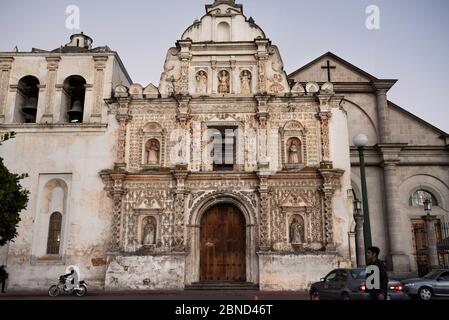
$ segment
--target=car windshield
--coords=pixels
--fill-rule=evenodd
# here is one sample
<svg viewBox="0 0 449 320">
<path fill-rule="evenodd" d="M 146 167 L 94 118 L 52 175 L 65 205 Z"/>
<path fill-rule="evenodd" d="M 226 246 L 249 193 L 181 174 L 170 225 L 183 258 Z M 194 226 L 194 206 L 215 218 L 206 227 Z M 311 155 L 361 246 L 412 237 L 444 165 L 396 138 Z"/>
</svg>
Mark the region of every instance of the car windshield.
<svg viewBox="0 0 449 320">
<path fill-rule="evenodd" d="M 422 278 L 426 279 L 433 279 L 440 274 L 441 271 L 439 270 L 435 270 L 430 272 Z"/>
<path fill-rule="evenodd" d="M 366 277 L 366 270 L 364 269 L 352 269 L 351 271 L 350 269 L 351 276 L 355 279 L 365 279 Z"/>
</svg>

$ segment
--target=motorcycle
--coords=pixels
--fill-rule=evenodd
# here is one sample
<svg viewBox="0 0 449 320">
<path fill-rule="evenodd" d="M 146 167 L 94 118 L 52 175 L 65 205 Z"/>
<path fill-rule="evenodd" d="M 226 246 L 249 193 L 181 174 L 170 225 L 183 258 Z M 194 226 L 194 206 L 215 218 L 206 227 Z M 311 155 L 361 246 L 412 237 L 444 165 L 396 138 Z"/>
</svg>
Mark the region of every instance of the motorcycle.
<svg viewBox="0 0 449 320">
<path fill-rule="evenodd" d="M 66 279 L 64 276 L 60 276 L 57 285 L 53 285 L 49 288 L 48 293 L 50 297 L 56 297 L 60 295 L 61 293 L 68 294 L 75 294 L 79 297 L 84 297 L 87 293 L 87 284 L 83 281 L 79 281 L 78 285 L 77 285 L 72 288 L 68 288 L 66 285 Z"/>
</svg>

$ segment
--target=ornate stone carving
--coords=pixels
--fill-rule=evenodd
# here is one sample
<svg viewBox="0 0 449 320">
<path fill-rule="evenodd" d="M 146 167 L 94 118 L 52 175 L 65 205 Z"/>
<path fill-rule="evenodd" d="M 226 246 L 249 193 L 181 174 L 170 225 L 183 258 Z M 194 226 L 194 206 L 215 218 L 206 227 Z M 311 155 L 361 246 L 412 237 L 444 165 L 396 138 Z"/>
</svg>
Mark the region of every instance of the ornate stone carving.
<svg viewBox="0 0 449 320">
<path fill-rule="evenodd" d="M 306 84 L 306 90 L 308 94 L 313 94 L 318 93 L 320 89 L 319 85 L 315 82 L 310 82 Z"/>
<path fill-rule="evenodd" d="M 305 242 L 305 232 L 304 223 L 303 219 L 299 216 L 294 216 L 292 223 L 290 225 L 290 243 L 295 244 L 301 244 Z"/>
<path fill-rule="evenodd" d="M 270 89 L 270 93 L 279 94 L 277 93 L 282 93 L 285 89 L 283 85 L 282 86 L 283 79 L 281 75 L 279 74 L 274 74 L 272 78 L 270 80 L 272 84 L 271 83 Z"/>
<path fill-rule="evenodd" d="M 143 224 L 142 243 L 144 246 L 151 245 L 155 245 L 156 243 L 156 233 L 157 227 L 156 220 L 152 217 L 146 217 L 144 220 Z"/>
<path fill-rule="evenodd" d="M 229 72 L 225 70 L 221 70 L 218 75 L 218 82 L 219 80 L 218 87 L 218 93 L 222 94 L 226 94 L 230 93 L 230 77 Z"/>
<path fill-rule="evenodd" d="M 317 115 L 320 120 L 321 124 L 321 150 L 322 162 L 330 162 L 330 153 L 329 126 L 329 122 L 332 114 L 329 112 L 321 112 Z"/>
<path fill-rule="evenodd" d="M 240 77 L 241 87 L 241 93 L 244 94 L 251 94 L 252 90 L 252 77 L 251 72 L 247 70 L 243 70 L 241 73 Z"/>
<path fill-rule="evenodd" d="M 288 155 L 289 155 L 288 159 L 288 163 L 291 164 L 299 164 L 302 162 L 301 151 L 301 143 L 299 139 L 297 138 L 290 138 L 288 144 Z"/>
<path fill-rule="evenodd" d="M 196 87 L 195 89 L 196 93 L 202 94 L 206 94 L 207 92 L 208 82 L 208 78 L 207 73 L 203 70 L 201 70 L 197 73 L 196 78 Z"/>
</svg>

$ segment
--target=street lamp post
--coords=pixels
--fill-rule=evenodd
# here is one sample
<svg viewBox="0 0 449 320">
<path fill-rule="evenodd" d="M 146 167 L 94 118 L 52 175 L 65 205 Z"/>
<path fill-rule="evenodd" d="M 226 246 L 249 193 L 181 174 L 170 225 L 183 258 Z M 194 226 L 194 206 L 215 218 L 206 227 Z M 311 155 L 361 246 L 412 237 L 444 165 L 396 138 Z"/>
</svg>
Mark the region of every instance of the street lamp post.
<svg viewBox="0 0 449 320">
<path fill-rule="evenodd" d="M 353 204 L 354 204 L 354 219 L 356 223 L 356 248 L 357 266 L 359 267 L 366 266 L 366 262 L 365 255 L 366 253 L 364 241 L 364 226 L 363 228 L 364 220 L 362 213 L 361 215 L 362 209 L 362 204 L 360 200 L 356 199 Z"/>
<path fill-rule="evenodd" d="M 368 143 L 368 138 L 365 134 L 360 134 L 354 137 L 354 145 L 358 148 L 360 163 L 360 173 L 361 179 L 362 199 L 363 207 L 364 225 L 364 238 L 365 250 L 372 246 L 371 228 L 370 225 L 369 212 L 368 197 L 366 179 L 365 165 L 364 154 L 364 148 Z"/>
</svg>

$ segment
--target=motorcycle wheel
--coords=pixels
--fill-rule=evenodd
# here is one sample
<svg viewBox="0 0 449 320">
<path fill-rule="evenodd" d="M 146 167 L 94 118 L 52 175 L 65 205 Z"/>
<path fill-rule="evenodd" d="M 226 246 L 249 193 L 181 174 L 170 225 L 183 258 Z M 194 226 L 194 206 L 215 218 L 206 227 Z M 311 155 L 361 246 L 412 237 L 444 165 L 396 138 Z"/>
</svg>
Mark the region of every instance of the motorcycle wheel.
<svg viewBox="0 0 449 320">
<path fill-rule="evenodd" d="M 82 297 L 86 295 L 87 293 L 87 287 L 85 285 L 81 285 L 78 287 L 80 288 L 75 291 L 77 296 L 80 297 Z"/>
<path fill-rule="evenodd" d="M 58 286 L 57 285 L 53 285 L 49 288 L 48 293 L 50 297 L 56 297 L 60 295 L 60 290 Z"/>
</svg>

